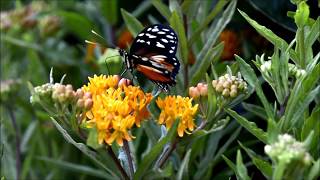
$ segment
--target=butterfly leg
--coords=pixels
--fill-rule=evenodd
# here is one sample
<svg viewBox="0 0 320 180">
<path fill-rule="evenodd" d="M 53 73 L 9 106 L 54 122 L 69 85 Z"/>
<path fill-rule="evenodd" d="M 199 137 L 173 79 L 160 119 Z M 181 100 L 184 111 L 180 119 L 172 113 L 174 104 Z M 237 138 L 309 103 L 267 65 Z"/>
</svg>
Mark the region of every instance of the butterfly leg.
<svg viewBox="0 0 320 180">
<path fill-rule="evenodd" d="M 126 73 L 127 69 L 126 67 L 125 70 L 121 73 L 120 77 L 121 75 L 121 77 Z"/>
</svg>

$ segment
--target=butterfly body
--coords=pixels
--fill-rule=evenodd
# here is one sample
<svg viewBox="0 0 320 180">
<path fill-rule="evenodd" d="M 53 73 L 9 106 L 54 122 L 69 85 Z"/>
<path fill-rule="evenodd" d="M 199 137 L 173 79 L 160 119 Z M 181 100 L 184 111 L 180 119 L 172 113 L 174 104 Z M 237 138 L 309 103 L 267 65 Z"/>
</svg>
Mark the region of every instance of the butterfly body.
<svg viewBox="0 0 320 180">
<path fill-rule="evenodd" d="M 122 49 L 119 50 L 119 53 L 125 60 L 126 67 L 132 72 L 134 69 L 140 72 L 150 80 L 159 86 L 162 90 L 168 91 L 169 87 L 176 84 L 175 78 L 179 71 L 180 65 L 179 61 L 175 55 L 177 50 L 178 41 L 176 33 L 168 26 L 158 24 L 147 27 L 139 33 L 133 42 L 131 47 L 129 53 Z"/>
</svg>

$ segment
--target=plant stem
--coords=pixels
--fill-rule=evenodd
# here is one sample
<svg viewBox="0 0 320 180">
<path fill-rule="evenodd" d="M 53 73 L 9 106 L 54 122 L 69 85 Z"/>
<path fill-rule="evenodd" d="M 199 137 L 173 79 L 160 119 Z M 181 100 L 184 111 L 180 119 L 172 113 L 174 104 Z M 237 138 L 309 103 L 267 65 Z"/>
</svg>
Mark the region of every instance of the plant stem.
<svg viewBox="0 0 320 180">
<path fill-rule="evenodd" d="M 123 143 L 123 148 L 125 152 L 128 162 L 129 166 L 130 177 L 133 178 L 134 172 L 134 166 L 133 159 L 132 159 L 130 150 L 129 146 L 128 141 L 124 140 Z"/>
<path fill-rule="evenodd" d="M 304 69 L 305 67 L 306 62 L 304 46 L 304 39 L 305 41 L 304 34 L 304 27 L 300 27 L 302 28 L 299 28 L 297 34 L 298 32 L 299 47 L 299 51 L 300 67 Z"/>
<path fill-rule="evenodd" d="M 15 132 L 16 146 L 16 179 L 18 180 L 20 179 L 21 169 L 21 157 L 20 140 L 20 129 L 18 127 L 14 113 L 11 107 L 8 104 L 7 108 L 13 127 L 16 133 Z"/>
<path fill-rule="evenodd" d="M 198 131 L 203 129 L 206 125 L 207 124 L 207 120 L 202 119 L 202 120 L 200 124 L 193 132 L 194 133 Z"/>
<path fill-rule="evenodd" d="M 187 63 L 184 67 L 184 86 L 186 90 L 188 88 L 188 84 L 189 80 L 188 75 L 189 71 L 188 73 L 188 65 Z"/>
<path fill-rule="evenodd" d="M 123 178 L 127 180 L 130 179 L 126 172 L 121 165 L 118 159 L 110 146 L 107 146 L 107 150 L 109 154 L 115 163 L 121 174 L 122 174 Z"/>
<path fill-rule="evenodd" d="M 177 137 L 172 144 L 171 144 L 169 148 L 160 159 L 157 167 L 160 168 L 162 168 L 165 163 L 170 156 L 171 154 L 175 149 L 178 142 L 178 141 Z"/>
</svg>

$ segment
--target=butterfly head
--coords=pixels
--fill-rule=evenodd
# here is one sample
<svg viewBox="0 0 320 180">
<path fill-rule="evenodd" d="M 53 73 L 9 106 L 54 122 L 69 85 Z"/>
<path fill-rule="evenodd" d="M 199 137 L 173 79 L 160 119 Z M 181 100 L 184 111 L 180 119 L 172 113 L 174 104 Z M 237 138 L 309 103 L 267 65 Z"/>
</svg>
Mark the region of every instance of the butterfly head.
<svg viewBox="0 0 320 180">
<path fill-rule="evenodd" d="M 132 64 L 129 58 L 129 56 L 128 52 L 123 49 L 118 49 L 119 55 L 123 57 L 124 59 L 124 61 L 126 65 L 127 69 L 130 69 L 128 70 L 132 71 Z"/>
</svg>

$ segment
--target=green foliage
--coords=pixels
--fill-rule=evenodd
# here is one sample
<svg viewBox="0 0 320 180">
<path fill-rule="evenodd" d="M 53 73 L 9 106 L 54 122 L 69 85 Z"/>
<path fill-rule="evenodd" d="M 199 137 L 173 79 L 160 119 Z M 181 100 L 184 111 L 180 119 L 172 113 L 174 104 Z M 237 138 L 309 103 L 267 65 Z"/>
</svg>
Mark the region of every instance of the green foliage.
<svg viewBox="0 0 320 180">
<path fill-rule="evenodd" d="M 260 25 L 246 14 L 240 10 L 241 15 L 262 35 L 275 45 L 274 53 L 268 62 L 264 60 L 264 55 L 257 57 L 254 63 L 261 73 L 264 81 L 271 87 L 277 99 L 276 99 L 274 108 L 270 105 L 260 85 L 259 80 L 253 69 L 241 57 L 236 57 L 240 65 L 240 69 L 244 77 L 249 84 L 254 87 L 265 109 L 255 105 L 244 104 L 247 110 L 264 119 L 268 120 L 268 131 L 264 132 L 260 128 L 257 132 L 257 125 L 245 119 L 230 109 L 225 110 L 232 116 L 244 127 L 261 141 L 269 145 L 265 146 L 265 152 L 269 155 L 272 160 L 272 170 L 270 164 L 256 155 L 252 150 L 241 145 L 250 157 L 252 162 L 263 174 L 266 178 L 279 179 L 314 179 L 317 175 L 313 172 L 317 167 L 317 161 L 312 161 L 313 167 L 310 166 L 311 161 L 309 151 L 315 160 L 319 158 L 319 154 L 315 154 L 315 149 L 319 149 L 318 139 L 319 135 L 319 124 L 313 121 L 319 109 L 319 102 L 315 100 L 319 94 L 319 68 L 318 57 L 314 58 L 313 51 L 313 45 L 319 36 L 312 30 L 319 22 L 319 17 L 313 24 L 308 24 L 309 16 L 309 8 L 305 1 L 297 2 L 298 8 L 294 16 L 295 22 L 298 27 L 295 38 L 289 46 L 284 40 L 277 36 L 270 30 L 265 27 Z M 290 151 L 281 150 L 281 148 L 290 148 L 288 142 L 296 143 L 295 147 L 301 146 L 302 150 L 293 150 L 297 153 L 301 153 L 301 156 L 296 155 L 290 156 Z M 246 172 L 243 168 L 239 173 L 239 166 L 234 165 L 230 160 L 224 158 L 227 163 L 235 172 L 241 180 L 240 172 Z M 289 63 L 289 58 L 296 63 L 293 65 Z M 306 36 L 305 31 L 313 32 Z M 304 143 L 295 142 L 294 138 Z M 237 164 L 241 159 L 238 155 Z M 278 110 L 277 104 L 281 105 Z M 309 105 L 314 102 L 314 106 Z M 292 134 L 292 137 L 286 133 Z M 304 44 L 308 41 L 308 45 Z M 299 167 L 299 171 L 295 168 Z M 309 114 L 310 110 L 313 113 Z M 280 145 L 280 142 L 285 144 Z M 311 128 L 311 121 L 313 124 Z"/>
</svg>

